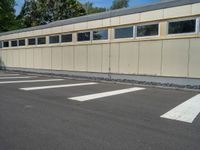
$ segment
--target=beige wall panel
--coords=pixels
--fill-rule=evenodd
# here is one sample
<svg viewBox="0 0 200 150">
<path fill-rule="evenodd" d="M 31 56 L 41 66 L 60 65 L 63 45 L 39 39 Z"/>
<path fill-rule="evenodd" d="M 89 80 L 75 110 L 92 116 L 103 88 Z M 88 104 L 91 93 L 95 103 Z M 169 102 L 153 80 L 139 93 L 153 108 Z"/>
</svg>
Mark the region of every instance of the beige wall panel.
<svg viewBox="0 0 200 150">
<path fill-rule="evenodd" d="M 74 25 L 74 29 L 77 30 L 84 30 L 88 28 L 88 23 L 86 22 L 81 22 L 83 23 L 78 23 Z"/>
<path fill-rule="evenodd" d="M 2 53 L 2 64 L 4 67 L 7 66 L 7 50 L 3 50 Z"/>
<path fill-rule="evenodd" d="M 137 42 L 132 42 L 128 43 L 121 43 L 120 46 L 120 52 L 119 69 L 119 73 L 126 74 L 137 74 L 138 72 L 138 55 L 139 43 Z"/>
<path fill-rule="evenodd" d="M 198 14 L 199 16 L 200 12 L 200 3 L 196 3 L 198 4 L 193 4 L 192 7 L 192 15 L 194 15 Z"/>
<path fill-rule="evenodd" d="M 120 17 L 115 17 L 111 18 L 111 26 L 119 25 L 120 23 Z"/>
<path fill-rule="evenodd" d="M 103 44 L 102 47 L 102 72 L 104 73 L 108 73 L 109 71 L 109 53 L 110 45 L 108 44 Z"/>
<path fill-rule="evenodd" d="M 20 67 L 25 68 L 26 68 L 26 49 L 20 49 L 20 62 L 19 60 L 20 64 Z"/>
<path fill-rule="evenodd" d="M 62 59 L 63 63 L 62 61 L 63 67 L 63 68 L 61 69 L 66 70 L 72 71 L 74 68 L 74 47 L 72 46 L 66 46 L 64 47 L 63 48 L 63 52 Z"/>
<path fill-rule="evenodd" d="M 150 75 L 160 75 L 161 71 L 161 56 L 162 42 L 160 41 L 148 41 L 144 42 L 140 42 L 139 57 L 139 74 Z"/>
<path fill-rule="evenodd" d="M 192 9 L 191 5 L 185 5 L 187 6 L 174 7 L 166 9 L 164 9 L 164 18 L 166 19 L 167 18 L 180 17 L 187 16 L 191 15 Z"/>
<path fill-rule="evenodd" d="M 35 49 L 31 48 L 30 49 L 26 49 L 26 58 L 27 56 L 26 63 L 26 67 L 29 68 L 34 68 L 34 57 L 33 50 Z"/>
<path fill-rule="evenodd" d="M 55 70 L 62 70 L 62 47 L 52 47 L 52 69 Z"/>
<path fill-rule="evenodd" d="M 51 60 L 52 55 L 50 54 L 52 54 L 51 51 L 51 47 L 47 47 L 49 48 L 42 48 L 42 69 L 51 69 L 52 58 Z"/>
<path fill-rule="evenodd" d="M 35 30 L 34 32 L 33 30 L 34 36 L 38 36 L 42 35 L 42 30 Z"/>
<path fill-rule="evenodd" d="M 90 45 L 92 46 L 88 46 L 88 71 L 91 72 L 101 72 L 102 70 L 102 45 Z"/>
<path fill-rule="evenodd" d="M 163 19 L 163 10 L 156 10 L 154 11 L 150 11 L 141 13 L 140 21 L 142 22 L 147 21 L 151 21 L 156 20 Z"/>
<path fill-rule="evenodd" d="M 45 28 L 47 29 L 42 29 L 42 35 L 51 34 L 51 28 Z"/>
<path fill-rule="evenodd" d="M 7 66 L 9 67 L 13 67 L 13 50 L 7 50 Z"/>
<path fill-rule="evenodd" d="M 120 49 L 119 43 L 114 43 L 116 44 L 111 44 L 111 54 L 110 67 L 111 73 L 118 73 L 119 71 L 119 50 L 120 52 L 119 47 Z"/>
<path fill-rule="evenodd" d="M 75 46 L 75 57 L 74 55 L 75 60 L 74 63 L 75 61 L 75 65 L 74 67 L 75 71 L 87 71 L 87 65 L 88 53 L 87 46 L 81 45 L 83 46 Z"/>
<path fill-rule="evenodd" d="M 189 40 L 187 39 L 182 39 L 178 40 L 179 39 L 175 40 L 169 40 L 163 41 L 163 52 L 162 59 L 163 57 L 162 70 L 162 75 L 167 76 L 176 76 L 185 77 L 187 76 L 188 66 L 188 58 Z"/>
<path fill-rule="evenodd" d="M 69 32 L 74 30 L 74 25 L 72 24 L 73 25 L 68 25 L 62 26 L 62 32 Z"/>
<path fill-rule="evenodd" d="M 20 58 L 19 60 L 20 55 L 20 51 L 17 49 L 18 50 L 13 50 L 12 54 L 13 52 L 13 67 L 19 67 L 19 62 Z"/>
<path fill-rule="evenodd" d="M 42 67 L 42 49 L 40 48 L 34 48 L 34 68 L 41 69 Z"/>
<path fill-rule="evenodd" d="M 125 24 L 136 23 L 140 21 L 140 14 L 130 14 L 132 15 L 121 16 L 120 19 L 120 24 Z"/>
<path fill-rule="evenodd" d="M 190 42 L 190 49 L 189 53 L 190 51 L 189 56 L 190 56 L 189 61 L 189 77 L 191 77 L 200 78 L 200 38 L 196 38 L 198 39 L 191 39 Z"/>
<path fill-rule="evenodd" d="M 96 20 L 94 21 L 89 21 L 88 23 L 88 27 L 91 28 L 101 28 L 103 25 L 103 21 L 101 20 Z"/>
<path fill-rule="evenodd" d="M 51 34 L 62 33 L 62 26 L 58 26 L 60 27 L 55 27 L 51 28 Z"/>
<path fill-rule="evenodd" d="M 105 27 L 110 26 L 111 22 L 110 18 L 106 19 L 103 19 L 103 27 Z"/>
</svg>

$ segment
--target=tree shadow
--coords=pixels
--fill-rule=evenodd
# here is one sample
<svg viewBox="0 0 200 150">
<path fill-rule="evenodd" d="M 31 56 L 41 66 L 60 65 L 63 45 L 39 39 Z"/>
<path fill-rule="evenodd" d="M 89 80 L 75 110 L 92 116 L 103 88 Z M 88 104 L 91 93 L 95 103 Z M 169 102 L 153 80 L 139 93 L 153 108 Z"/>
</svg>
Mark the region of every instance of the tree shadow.
<svg viewBox="0 0 200 150">
<path fill-rule="evenodd" d="M 6 68 L 5 64 L 0 56 L 0 70 L 6 70 Z"/>
</svg>

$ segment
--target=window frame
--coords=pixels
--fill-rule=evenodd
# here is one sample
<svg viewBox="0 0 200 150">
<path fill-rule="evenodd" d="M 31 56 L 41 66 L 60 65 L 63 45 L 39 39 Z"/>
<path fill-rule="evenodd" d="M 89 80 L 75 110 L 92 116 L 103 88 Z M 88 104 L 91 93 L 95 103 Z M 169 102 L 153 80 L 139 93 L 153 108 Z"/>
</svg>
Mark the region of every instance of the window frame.
<svg viewBox="0 0 200 150">
<path fill-rule="evenodd" d="M 52 34 L 54 35 L 49 35 L 48 38 L 48 44 L 52 44 L 50 45 L 55 44 L 61 44 L 61 35 L 59 34 Z M 52 36 L 58 36 L 59 38 L 59 42 L 57 43 L 51 43 L 50 41 L 50 37 L 54 37 Z"/>
<path fill-rule="evenodd" d="M 169 20 L 167 21 L 166 34 L 166 35 L 170 37 L 171 36 L 180 36 L 187 35 L 185 36 L 189 35 L 193 35 L 198 33 L 197 27 L 198 25 L 197 26 L 198 21 L 197 17 L 189 17 L 187 18 L 182 18 Z M 196 21 L 195 32 L 184 33 L 170 34 L 169 33 L 169 23 L 172 22 L 177 22 L 181 21 L 194 20 L 195 18 Z"/>
<path fill-rule="evenodd" d="M 27 38 L 27 44 L 28 46 L 36 46 L 37 44 L 37 38 L 35 37 L 29 37 L 31 38 Z M 35 39 L 35 44 L 32 44 L 30 45 L 29 42 L 30 39 Z"/>
<path fill-rule="evenodd" d="M 102 28 L 100 29 L 92 30 L 91 37 L 92 37 L 92 41 L 96 42 L 101 41 L 108 41 L 110 39 L 109 36 L 109 29 L 107 28 Z M 97 31 L 105 31 L 106 29 L 107 33 L 107 39 L 98 39 L 94 40 L 94 32 Z"/>
<path fill-rule="evenodd" d="M 130 25 L 132 26 L 128 25 L 130 26 L 126 26 L 114 27 L 113 30 L 113 39 L 116 40 L 123 40 L 130 39 L 128 40 L 132 39 L 135 39 L 135 25 Z M 128 28 L 131 27 L 132 27 L 133 35 L 132 37 L 118 38 L 115 37 L 116 29 Z"/>
<path fill-rule="evenodd" d="M 9 42 L 11 42 L 11 47 L 14 48 L 18 47 L 19 45 L 19 43 L 17 39 L 16 40 L 12 40 Z M 13 43 L 12 42 L 17 42 L 16 45 L 17 46 L 14 46 L 12 45 Z"/>
<path fill-rule="evenodd" d="M 10 48 L 10 41 L 8 40 L 4 41 L 2 41 L 2 48 Z M 4 47 L 4 42 L 8 42 L 8 47 Z"/>
<path fill-rule="evenodd" d="M 68 44 L 73 42 L 73 33 L 69 32 L 71 33 L 62 33 L 60 36 L 60 43 L 63 44 Z M 72 40 L 69 42 L 62 42 L 62 36 L 64 36 L 65 35 L 71 35 L 72 36 Z"/>
<path fill-rule="evenodd" d="M 37 37 L 36 40 L 36 45 L 41 46 L 42 45 L 46 45 L 47 44 L 47 40 L 46 36 L 39 36 L 41 37 Z M 45 38 L 45 43 L 43 44 L 39 44 L 38 40 L 41 38 Z"/>
<path fill-rule="evenodd" d="M 79 31 L 81 32 L 77 32 L 76 35 L 76 41 L 79 42 L 91 42 L 93 38 L 92 31 Z M 85 41 L 78 41 L 78 34 L 81 33 L 88 33 L 86 32 L 90 33 L 90 39 Z"/>
<path fill-rule="evenodd" d="M 18 47 L 21 47 L 26 46 L 26 39 L 18 39 Z M 20 45 L 20 41 L 23 40 L 25 41 L 25 45 Z"/>
<path fill-rule="evenodd" d="M 135 25 L 135 38 L 137 39 L 150 38 L 155 38 L 160 37 L 160 22 L 149 22 L 151 23 L 147 23 L 139 24 Z M 137 34 L 137 26 L 143 26 L 152 25 L 156 25 L 154 24 L 158 24 L 158 35 L 154 35 L 144 36 L 138 37 Z"/>
</svg>

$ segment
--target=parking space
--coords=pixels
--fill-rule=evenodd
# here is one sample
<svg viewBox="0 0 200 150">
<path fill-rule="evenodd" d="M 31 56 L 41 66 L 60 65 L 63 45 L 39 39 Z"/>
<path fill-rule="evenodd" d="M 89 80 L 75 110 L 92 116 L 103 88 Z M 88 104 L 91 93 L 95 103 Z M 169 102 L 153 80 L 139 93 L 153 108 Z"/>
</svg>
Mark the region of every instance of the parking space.
<svg viewBox="0 0 200 150">
<path fill-rule="evenodd" d="M 199 114 L 200 108 L 200 103 L 199 92 L 145 87 L 134 86 L 122 84 L 116 84 L 108 82 L 99 82 L 88 80 L 82 80 L 58 77 L 53 77 L 30 75 L 10 75 L 13 77 L 20 77 L 10 79 L 2 77 L 10 77 L 6 73 L 0 72 L 0 91 L 1 95 L 0 100 L 0 149 L 20 149 L 46 149 L 50 150 L 61 149 L 72 149 L 77 150 L 90 149 L 94 150 L 111 149 L 119 150 L 132 149 L 153 150 L 157 149 L 162 150 L 166 149 L 175 150 L 196 150 L 200 148 L 199 142 L 200 138 L 200 118 Z"/>
</svg>

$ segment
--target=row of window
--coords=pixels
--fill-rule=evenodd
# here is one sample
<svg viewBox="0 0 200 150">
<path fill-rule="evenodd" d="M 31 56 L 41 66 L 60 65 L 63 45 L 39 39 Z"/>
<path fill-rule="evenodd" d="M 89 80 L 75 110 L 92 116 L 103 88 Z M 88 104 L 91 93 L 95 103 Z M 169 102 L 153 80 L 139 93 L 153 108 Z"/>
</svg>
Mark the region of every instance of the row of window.
<svg viewBox="0 0 200 150">
<path fill-rule="evenodd" d="M 159 34 L 159 23 L 153 23 L 151 24 L 141 25 L 124 27 L 116 28 L 114 30 L 114 37 L 115 39 L 128 38 L 133 38 L 134 36 L 138 37 L 153 36 L 158 36 Z M 198 18 L 194 19 L 196 18 L 192 19 L 176 21 L 172 21 L 168 23 L 168 34 L 178 34 L 189 33 L 193 33 L 197 32 L 197 22 Z M 103 30 L 89 31 L 78 33 L 77 34 L 77 41 L 79 42 L 83 41 L 98 40 L 107 40 L 108 38 L 108 29 L 101 29 Z M 73 41 L 72 34 L 65 34 L 61 35 L 55 35 L 49 36 L 49 44 L 62 43 L 71 42 Z M 28 45 L 39 45 L 46 44 L 46 37 L 40 37 L 36 38 L 32 38 L 28 39 L 27 40 Z M 11 45 L 11 47 L 24 46 L 26 45 L 25 39 L 22 39 L 18 40 L 12 40 L 10 41 Z M 0 47 L 9 47 L 9 41 L 4 41 L 2 42 L 4 43 L 0 42 Z"/>
</svg>

